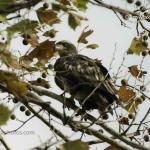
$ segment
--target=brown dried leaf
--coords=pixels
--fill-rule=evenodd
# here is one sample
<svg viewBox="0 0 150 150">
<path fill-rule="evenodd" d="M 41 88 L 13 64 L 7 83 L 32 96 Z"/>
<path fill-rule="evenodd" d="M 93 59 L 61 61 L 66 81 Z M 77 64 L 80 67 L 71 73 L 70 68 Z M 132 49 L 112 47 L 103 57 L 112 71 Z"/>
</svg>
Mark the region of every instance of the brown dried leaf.
<svg viewBox="0 0 150 150">
<path fill-rule="evenodd" d="M 60 4 L 61 3 L 64 5 L 71 5 L 69 0 L 60 0 Z"/>
<path fill-rule="evenodd" d="M 119 119 L 119 123 L 125 125 L 129 125 L 129 119 L 126 117 L 122 117 Z"/>
<path fill-rule="evenodd" d="M 37 86 L 41 86 L 45 88 L 50 88 L 50 86 L 48 82 L 49 81 L 44 80 L 44 79 L 39 78 L 36 80 L 29 81 L 29 83 L 31 83 L 33 85 Z"/>
<path fill-rule="evenodd" d="M 41 43 L 27 55 L 26 55 L 21 58 L 22 61 L 30 64 L 34 58 L 37 58 L 38 59 L 38 63 L 43 65 L 48 62 L 49 59 L 54 56 L 55 50 L 55 45 L 54 43 L 56 42 L 47 40 Z"/>
<path fill-rule="evenodd" d="M 37 15 L 41 23 L 45 23 L 49 25 L 54 25 L 52 24 L 60 23 L 60 19 L 57 17 L 57 13 L 54 11 L 50 9 L 48 10 L 39 9 L 38 11 L 37 9 Z"/>
<path fill-rule="evenodd" d="M 132 65 L 134 66 L 127 67 L 129 68 L 129 72 L 135 77 L 137 78 L 141 78 L 143 74 L 142 75 L 142 71 L 138 69 L 137 65 Z"/>
<path fill-rule="evenodd" d="M 135 92 L 133 90 L 129 89 L 128 90 L 126 86 L 121 86 L 118 92 L 118 94 L 120 101 L 126 103 L 124 102 L 128 102 L 128 101 L 133 99 L 135 96 Z"/>
<path fill-rule="evenodd" d="M 8 67 L 10 67 L 16 69 L 20 69 L 21 67 L 16 56 L 15 56 L 9 51 L 6 50 L 0 53 L 0 60 Z"/>
<path fill-rule="evenodd" d="M 119 147 L 119 149 L 114 146 L 110 145 L 112 146 L 109 146 L 103 150 L 121 150 Z"/>
<path fill-rule="evenodd" d="M 30 43 L 33 48 L 37 47 L 39 43 L 38 42 L 38 36 L 35 34 L 30 34 L 30 38 L 28 38 L 26 39 L 28 43 Z"/>
<path fill-rule="evenodd" d="M 88 42 L 86 38 L 93 33 L 93 30 L 90 30 L 84 31 L 88 28 L 86 27 L 81 34 L 78 40 L 78 43 L 82 43 L 87 44 Z"/>
</svg>

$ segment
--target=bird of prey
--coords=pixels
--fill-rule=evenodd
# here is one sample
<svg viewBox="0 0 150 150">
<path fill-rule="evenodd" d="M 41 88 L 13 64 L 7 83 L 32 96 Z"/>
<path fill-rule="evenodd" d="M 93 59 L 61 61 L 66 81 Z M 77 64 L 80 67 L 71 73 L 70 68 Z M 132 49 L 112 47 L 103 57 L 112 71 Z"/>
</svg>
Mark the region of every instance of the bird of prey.
<svg viewBox="0 0 150 150">
<path fill-rule="evenodd" d="M 106 68 L 102 65 L 100 60 L 94 59 L 92 59 L 86 56 L 78 54 L 76 47 L 71 43 L 67 41 L 61 41 L 57 43 L 56 43 L 55 47 L 59 54 L 60 58 L 57 59 L 54 65 L 54 69 L 56 73 L 55 78 L 55 82 L 59 88 L 65 92 L 69 93 L 72 97 L 79 101 L 83 109 L 88 110 L 94 109 L 98 109 L 100 113 L 102 113 L 106 112 L 112 103 L 118 99 L 116 95 L 116 91 L 114 86 L 113 85 L 110 80 L 111 79 L 109 74 Z"/>
</svg>

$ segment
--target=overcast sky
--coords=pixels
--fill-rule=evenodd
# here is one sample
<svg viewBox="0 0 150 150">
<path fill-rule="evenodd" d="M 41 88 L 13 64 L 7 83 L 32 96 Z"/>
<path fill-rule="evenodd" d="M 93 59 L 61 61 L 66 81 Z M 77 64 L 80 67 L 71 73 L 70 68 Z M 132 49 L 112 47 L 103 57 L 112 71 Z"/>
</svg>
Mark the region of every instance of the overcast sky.
<svg viewBox="0 0 150 150">
<path fill-rule="evenodd" d="M 114 13 L 106 9 L 99 7 L 89 5 L 89 9 L 87 11 L 84 15 L 88 18 L 87 22 L 82 23 L 81 27 L 79 27 L 74 31 L 68 27 L 66 17 L 63 18 L 63 22 L 59 25 L 56 25 L 56 28 L 59 32 L 55 40 L 67 40 L 71 41 L 75 44 L 80 34 L 84 28 L 88 25 L 89 29 L 93 29 L 94 33 L 88 38 L 90 43 L 95 43 L 99 44 L 99 48 L 92 50 L 88 49 L 81 51 L 81 53 L 88 56 L 92 58 L 97 58 L 102 60 L 103 65 L 109 68 L 110 63 L 112 59 L 113 54 L 115 47 L 116 43 L 116 50 L 115 59 L 112 66 L 111 74 L 115 73 L 120 64 L 122 60 L 123 53 L 129 48 L 131 41 L 136 35 L 135 24 L 131 22 L 128 24 L 128 27 L 121 26 L 121 24 L 119 20 Z M 8 143 L 12 150 L 27 150 L 32 147 L 37 146 L 41 142 L 43 142 L 51 136 L 53 136 L 47 127 L 42 122 L 35 118 L 34 118 L 23 127 L 20 131 L 34 131 L 36 134 L 26 135 L 14 135 L 16 136 L 9 135 L 5 136 L 5 139 Z M 109 3 L 114 4 L 118 3 L 118 5 L 125 8 L 130 8 L 123 1 L 113 0 L 107 0 Z M 26 49 L 26 47 L 20 47 L 18 40 L 19 39 L 15 39 L 12 44 L 13 50 L 20 49 Z M 5 129 L 10 130 L 18 125 L 18 123 L 11 121 Z M 136 63 L 140 60 L 137 56 L 134 60 L 128 58 L 128 65 Z M 52 91 L 57 92 L 61 92 L 55 86 L 52 81 Z M 60 109 L 60 106 L 55 103 L 51 104 Z M 19 113 L 19 117 L 24 118 L 24 115 Z M 59 126 L 60 129 L 65 131 L 63 126 Z M 90 150 L 95 150 L 97 146 L 93 146 L 95 147 Z M 19 110 L 16 110 L 15 113 L 18 114 Z M 33 14 L 32 17 L 30 18 L 35 18 Z M 147 60 L 146 63 L 150 63 Z M 76 137 L 76 135 L 73 136 Z"/>
</svg>

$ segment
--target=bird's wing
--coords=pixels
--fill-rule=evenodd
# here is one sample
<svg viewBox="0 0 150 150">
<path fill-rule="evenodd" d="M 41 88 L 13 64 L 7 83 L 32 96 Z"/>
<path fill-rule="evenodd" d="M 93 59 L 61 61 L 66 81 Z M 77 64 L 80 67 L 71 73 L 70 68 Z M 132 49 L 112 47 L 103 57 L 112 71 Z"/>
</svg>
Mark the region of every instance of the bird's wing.
<svg viewBox="0 0 150 150">
<path fill-rule="evenodd" d="M 100 83 L 100 89 L 101 89 L 110 93 L 114 95 L 115 93 L 114 88 L 110 82 L 110 76 L 106 68 L 98 61 L 82 55 L 76 55 L 72 56 L 68 56 L 60 58 L 57 60 L 54 66 L 54 68 L 57 74 L 59 74 L 71 80 L 74 80 L 74 82 L 79 83 L 90 83 L 94 85 L 94 87 L 98 86 Z"/>
</svg>

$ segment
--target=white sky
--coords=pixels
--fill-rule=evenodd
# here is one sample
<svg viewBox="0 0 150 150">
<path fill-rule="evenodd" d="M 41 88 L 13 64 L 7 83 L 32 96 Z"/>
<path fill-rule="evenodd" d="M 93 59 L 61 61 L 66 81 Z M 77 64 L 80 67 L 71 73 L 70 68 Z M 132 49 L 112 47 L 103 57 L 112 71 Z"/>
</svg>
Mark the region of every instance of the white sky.
<svg viewBox="0 0 150 150">
<path fill-rule="evenodd" d="M 74 44 L 78 38 L 84 27 L 89 26 L 89 29 L 93 29 L 94 33 L 88 38 L 90 42 L 88 43 L 95 43 L 99 44 L 99 48 L 95 50 L 89 50 L 91 49 L 83 50 L 81 53 L 86 55 L 92 58 L 97 58 L 102 60 L 103 65 L 107 67 L 108 68 L 112 58 L 113 52 L 115 48 L 115 43 L 117 44 L 116 51 L 117 49 L 116 53 L 114 63 L 112 67 L 112 73 L 116 72 L 119 65 L 120 65 L 124 51 L 128 49 L 130 45 L 131 41 L 136 35 L 135 24 L 131 23 L 127 24 L 130 28 L 124 28 L 126 27 L 120 25 L 120 22 L 113 12 L 103 8 L 90 5 L 88 10 L 87 11 L 84 15 L 89 19 L 89 21 L 82 23 L 81 27 L 79 27 L 74 31 L 68 27 L 66 18 L 63 19 L 63 23 L 59 25 L 56 25 L 56 30 L 60 31 L 59 32 L 57 36 L 57 40 L 68 40 L 73 42 Z M 41 142 L 43 142 L 51 136 L 52 136 L 51 133 L 46 125 L 45 125 L 40 121 L 38 119 L 34 118 L 23 127 L 20 131 L 35 131 L 35 134 L 31 135 L 8 135 L 4 136 L 5 139 L 12 150 L 28 150 L 28 149 L 38 145 Z M 19 123 L 14 121 L 12 121 L 8 123 L 7 127 L 3 127 L 3 129 L 7 130 L 11 130 L 16 128 Z M 26 47 L 20 46 L 18 40 L 14 40 L 12 44 L 12 46 L 14 50 L 19 49 L 26 49 Z M 118 2 L 117 0 L 106 0 L 112 4 L 115 2 L 120 3 L 119 5 L 125 8 L 126 8 L 130 7 L 123 2 L 123 0 Z M 139 57 L 135 57 L 135 59 L 128 59 L 128 65 L 136 63 L 139 64 Z M 24 113 L 20 114 L 18 109 L 15 111 L 16 117 L 19 112 L 19 118 L 25 118 Z M 150 63 L 148 60 L 144 60 L 146 61 L 146 65 L 149 67 Z M 60 106 L 56 103 L 54 103 L 55 109 L 57 106 L 60 110 Z M 58 127 L 62 130 L 61 131 L 65 129 L 62 125 L 61 127 Z M 93 146 L 95 147 L 94 148 L 90 150 L 95 150 L 97 146 Z M 56 88 L 53 89 L 53 91 L 56 92 Z M 98 150 L 101 148 L 99 147 L 98 146 Z M 65 131 L 68 132 L 68 130 Z"/>
</svg>

